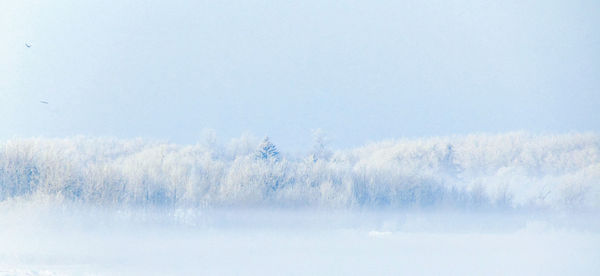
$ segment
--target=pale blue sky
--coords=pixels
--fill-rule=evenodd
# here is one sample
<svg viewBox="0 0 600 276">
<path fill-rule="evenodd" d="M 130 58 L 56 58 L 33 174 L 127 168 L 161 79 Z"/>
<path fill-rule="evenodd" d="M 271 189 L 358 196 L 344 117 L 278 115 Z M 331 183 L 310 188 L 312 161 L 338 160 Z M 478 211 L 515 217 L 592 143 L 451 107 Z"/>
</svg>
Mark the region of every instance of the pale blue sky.
<svg viewBox="0 0 600 276">
<path fill-rule="evenodd" d="M 210 1 L 36 1 L 14 0 L 0 3 L 0 139 L 36 136 L 62 137 L 81 134 L 98 136 L 137 137 L 166 140 L 178 143 L 195 143 L 205 127 L 213 129 L 224 141 L 248 131 L 258 136 L 268 134 L 283 150 L 307 148 L 311 139 L 310 130 L 320 128 L 328 133 L 336 147 L 347 147 L 381 139 L 521 130 L 536 132 L 600 131 L 600 1 Z"/>
</svg>

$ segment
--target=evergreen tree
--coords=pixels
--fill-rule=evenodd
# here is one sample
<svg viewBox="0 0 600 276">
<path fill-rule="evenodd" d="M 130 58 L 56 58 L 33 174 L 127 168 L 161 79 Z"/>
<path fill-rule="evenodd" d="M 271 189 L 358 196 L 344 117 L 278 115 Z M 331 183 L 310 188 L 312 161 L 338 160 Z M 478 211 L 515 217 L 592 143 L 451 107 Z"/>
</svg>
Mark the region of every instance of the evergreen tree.
<svg viewBox="0 0 600 276">
<path fill-rule="evenodd" d="M 264 139 L 259 146 L 256 153 L 256 157 L 257 159 L 266 160 L 279 161 L 280 158 L 278 148 L 269 140 L 268 136 L 264 138 Z"/>
</svg>

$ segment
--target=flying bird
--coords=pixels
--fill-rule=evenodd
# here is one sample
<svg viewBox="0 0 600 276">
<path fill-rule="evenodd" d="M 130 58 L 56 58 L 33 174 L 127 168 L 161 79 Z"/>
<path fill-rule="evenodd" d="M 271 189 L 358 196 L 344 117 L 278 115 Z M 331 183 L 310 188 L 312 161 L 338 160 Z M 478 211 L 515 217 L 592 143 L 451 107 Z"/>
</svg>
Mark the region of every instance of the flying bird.
<svg viewBox="0 0 600 276">
<path fill-rule="evenodd" d="M 25 46 L 28 48 L 31 48 L 32 44 L 28 42 L 26 44 L 25 42 Z"/>
<path fill-rule="evenodd" d="M 48 104 L 48 102 L 47 101 L 41 100 L 40 103 L 44 104 Z"/>
</svg>

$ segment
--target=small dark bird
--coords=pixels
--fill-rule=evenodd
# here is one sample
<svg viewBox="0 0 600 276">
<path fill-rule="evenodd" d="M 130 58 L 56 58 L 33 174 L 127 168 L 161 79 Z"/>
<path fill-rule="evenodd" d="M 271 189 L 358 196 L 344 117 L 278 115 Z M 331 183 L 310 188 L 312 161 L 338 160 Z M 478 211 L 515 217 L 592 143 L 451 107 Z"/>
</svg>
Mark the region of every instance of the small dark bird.
<svg viewBox="0 0 600 276">
<path fill-rule="evenodd" d="M 28 42 L 26 44 L 25 42 L 25 46 L 28 48 L 31 48 L 32 44 Z"/>
<path fill-rule="evenodd" d="M 49 103 L 46 101 L 42 101 L 44 100 L 40 101 L 40 103 L 47 104 Z"/>
</svg>

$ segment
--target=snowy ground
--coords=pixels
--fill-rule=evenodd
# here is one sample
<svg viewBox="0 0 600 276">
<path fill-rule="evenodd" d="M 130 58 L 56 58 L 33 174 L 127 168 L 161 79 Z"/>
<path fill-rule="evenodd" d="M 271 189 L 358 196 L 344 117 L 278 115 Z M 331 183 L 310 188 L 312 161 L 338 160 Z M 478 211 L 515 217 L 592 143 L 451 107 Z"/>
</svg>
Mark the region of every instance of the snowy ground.
<svg viewBox="0 0 600 276">
<path fill-rule="evenodd" d="M 166 212 L 107 210 L 65 207 L 45 208 L 26 206 L 3 207 L 0 216 L 0 275 L 402 275 L 600 275 L 600 229 L 597 215 L 587 214 L 514 212 L 510 213 L 486 212 L 365 211 L 231 210 L 212 211 L 182 210 Z"/>
</svg>

